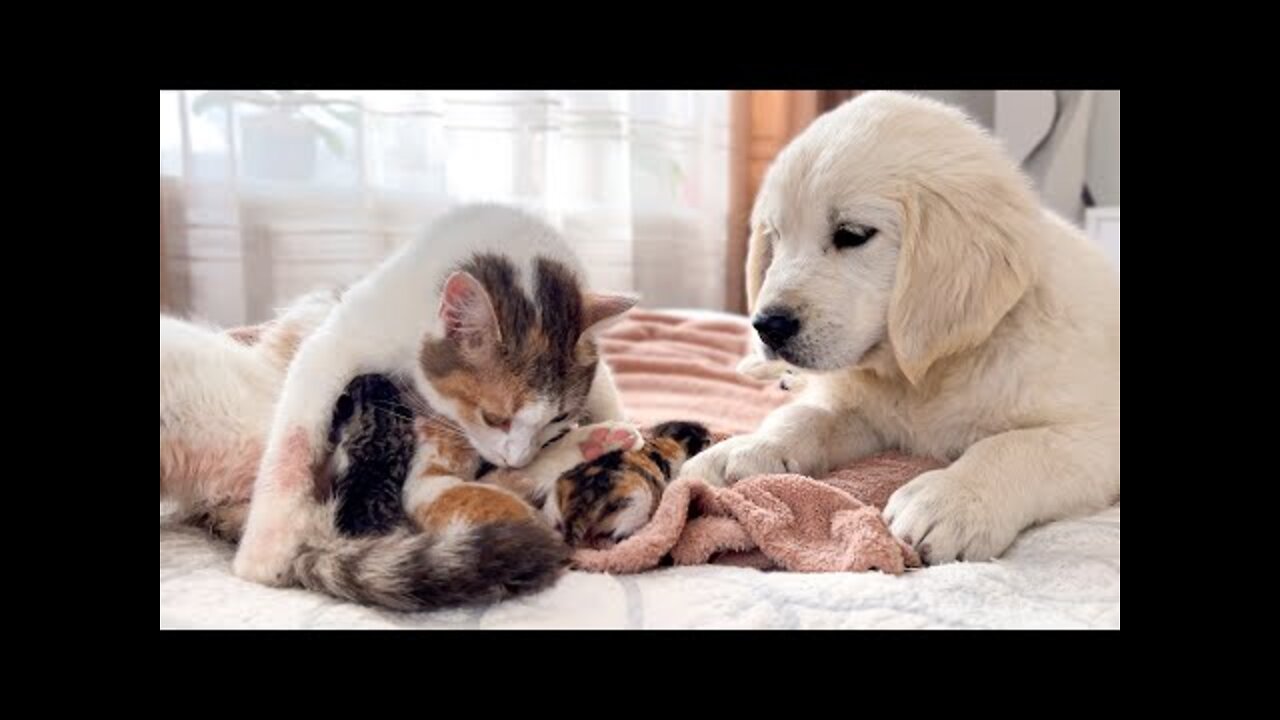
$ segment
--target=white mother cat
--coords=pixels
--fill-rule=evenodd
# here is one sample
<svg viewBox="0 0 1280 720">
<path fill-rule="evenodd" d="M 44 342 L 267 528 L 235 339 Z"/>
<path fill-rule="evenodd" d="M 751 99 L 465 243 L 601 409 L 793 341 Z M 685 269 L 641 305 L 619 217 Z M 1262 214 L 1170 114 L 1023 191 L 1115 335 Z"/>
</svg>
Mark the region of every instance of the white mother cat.
<svg viewBox="0 0 1280 720">
<path fill-rule="evenodd" d="M 539 448 L 585 414 L 595 421 L 622 418 L 611 375 L 595 354 L 595 333 L 634 304 L 635 298 L 583 291 L 584 268 L 555 230 L 525 213 L 500 206 L 481 205 L 461 208 L 440 219 L 425 236 L 407 246 L 346 291 L 336 309 L 303 342 L 287 374 L 255 485 L 246 528 L 233 565 L 239 577 L 267 584 L 287 583 L 291 564 L 317 506 L 313 489 L 335 403 L 351 379 L 367 372 L 406 378 L 433 409 L 463 428 L 480 456 L 501 468 L 527 465 Z M 470 356 L 491 358 L 489 378 L 458 372 Z M 444 478 L 426 493 L 442 491 L 459 479 Z"/>
</svg>

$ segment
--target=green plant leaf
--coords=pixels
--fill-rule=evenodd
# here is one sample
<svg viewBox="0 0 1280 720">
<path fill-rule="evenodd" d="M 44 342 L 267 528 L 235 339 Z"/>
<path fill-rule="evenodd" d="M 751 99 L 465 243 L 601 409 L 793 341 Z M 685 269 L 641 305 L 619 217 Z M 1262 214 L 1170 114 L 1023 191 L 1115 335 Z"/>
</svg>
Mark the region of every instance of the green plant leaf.
<svg viewBox="0 0 1280 720">
<path fill-rule="evenodd" d="M 228 107 L 234 102 L 243 102 L 252 104 L 267 105 L 274 104 L 279 101 L 279 94 L 263 91 L 245 91 L 241 92 L 225 91 L 209 91 L 198 96 L 192 104 L 192 111 L 197 114 L 202 114 L 214 109 Z"/>
<path fill-rule="evenodd" d="M 323 109 L 330 115 L 348 127 L 355 128 L 359 126 L 361 118 L 361 112 L 356 109 L 347 108 L 339 106 L 325 106 Z"/>
<path fill-rule="evenodd" d="M 340 158 L 345 157 L 345 147 L 341 135 L 336 131 L 332 129 L 314 121 L 309 121 L 311 125 L 334 156 Z"/>
</svg>

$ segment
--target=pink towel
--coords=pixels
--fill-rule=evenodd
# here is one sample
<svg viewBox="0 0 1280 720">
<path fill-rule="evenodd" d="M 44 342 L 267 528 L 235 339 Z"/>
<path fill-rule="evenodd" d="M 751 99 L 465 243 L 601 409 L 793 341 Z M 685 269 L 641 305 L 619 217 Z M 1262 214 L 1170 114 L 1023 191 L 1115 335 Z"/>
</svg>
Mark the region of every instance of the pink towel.
<svg viewBox="0 0 1280 720">
<path fill-rule="evenodd" d="M 879 514 L 892 492 L 917 474 L 941 466 L 929 460 L 891 454 L 866 459 L 819 480 L 792 474 L 764 475 L 747 478 L 728 488 L 713 487 L 698 479 L 679 479 L 668 487 L 652 520 L 635 535 L 606 550 L 582 549 L 575 552 L 574 563 L 579 569 L 615 573 L 633 573 L 659 566 L 667 554 L 676 565 L 718 563 L 803 572 L 880 571 L 897 575 L 921 563 L 915 551 L 892 536 Z"/>
<path fill-rule="evenodd" d="M 580 569 L 631 574 L 659 566 L 668 555 L 675 564 L 719 563 L 810 572 L 878 570 L 896 574 L 921 563 L 915 552 L 892 537 L 879 514 L 892 492 L 922 472 L 941 466 L 930 460 L 891 454 L 866 459 L 819 480 L 795 475 L 767 475 L 748 478 L 728 488 L 714 487 L 695 479 L 680 479 L 668 487 L 651 522 L 635 535 L 610 549 L 581 549 L 573 560 Z M 749 328 L 745 323 L 722 320 L 687 320 L 668 313 L 639 311 L 631 313 L 601 338 L 602 354 L 613 370 L 629 419 L 644 425 L 678 419 L 700 421 L 721 437 L 753 431 L 768 413 L 790 398 L 776 383 L 749 379 L 735 372 L 738 361 L 748 352 Z"/>
</svg>

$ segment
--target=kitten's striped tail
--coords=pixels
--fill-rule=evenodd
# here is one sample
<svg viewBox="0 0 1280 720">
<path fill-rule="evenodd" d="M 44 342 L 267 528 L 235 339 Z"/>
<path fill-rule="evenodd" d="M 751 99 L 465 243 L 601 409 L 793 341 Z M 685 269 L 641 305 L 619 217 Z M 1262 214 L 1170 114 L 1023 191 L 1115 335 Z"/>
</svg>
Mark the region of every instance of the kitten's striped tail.
<svg viewBox="0 0 1280 720">
<path fill-rule="evenodd" d="M 339 534 L 332 520 L 333 504 L 325 506 L 329 521 L 303 545 L 292 566 L 295 577 L 304 587 L 354 602 L 407 611 L 427 610 L 492 601 L 548 587 L 568 564 L 570 550 L 561 538 L 536 521 L 486 523 L 473 526 L 456 525 L 443 532 L 425 533 L 402 527 L 382 536 L 352 537 Z"/>
</svg>

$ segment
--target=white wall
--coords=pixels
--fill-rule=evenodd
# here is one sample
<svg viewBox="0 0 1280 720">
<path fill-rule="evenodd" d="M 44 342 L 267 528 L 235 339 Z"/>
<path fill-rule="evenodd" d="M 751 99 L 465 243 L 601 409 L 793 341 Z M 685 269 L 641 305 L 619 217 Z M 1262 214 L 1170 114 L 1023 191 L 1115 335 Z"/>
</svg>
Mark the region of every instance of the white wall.
<svg viewBox="0 0 1280 720">
<path fill-rule="evenodd" d="M 1094 107 L 1088 147 L 1087 181 L 1094 198 L 1099 206 L 1120 205 L 1120 91 L 1100 91 L 1095 94 Z"/>
<path fill-rule="evenodd" d="M 1086 179 L 1096 203 L 1101 206 L 1120 205 L 1120 91 L 1095 91 L 1086 152 Z M 982 90 L 933 90 L 918 93 L 959 106 L 989 129 L 994 125 L 995 92 Z"/>
<path fill-rule="evenodd" d="M 986 90 L 930 90 L 917 93 L 950 104 L 959 106 L 988 129 L 994 127 L 995 107 L 995 92 Z"/>
</svg>

